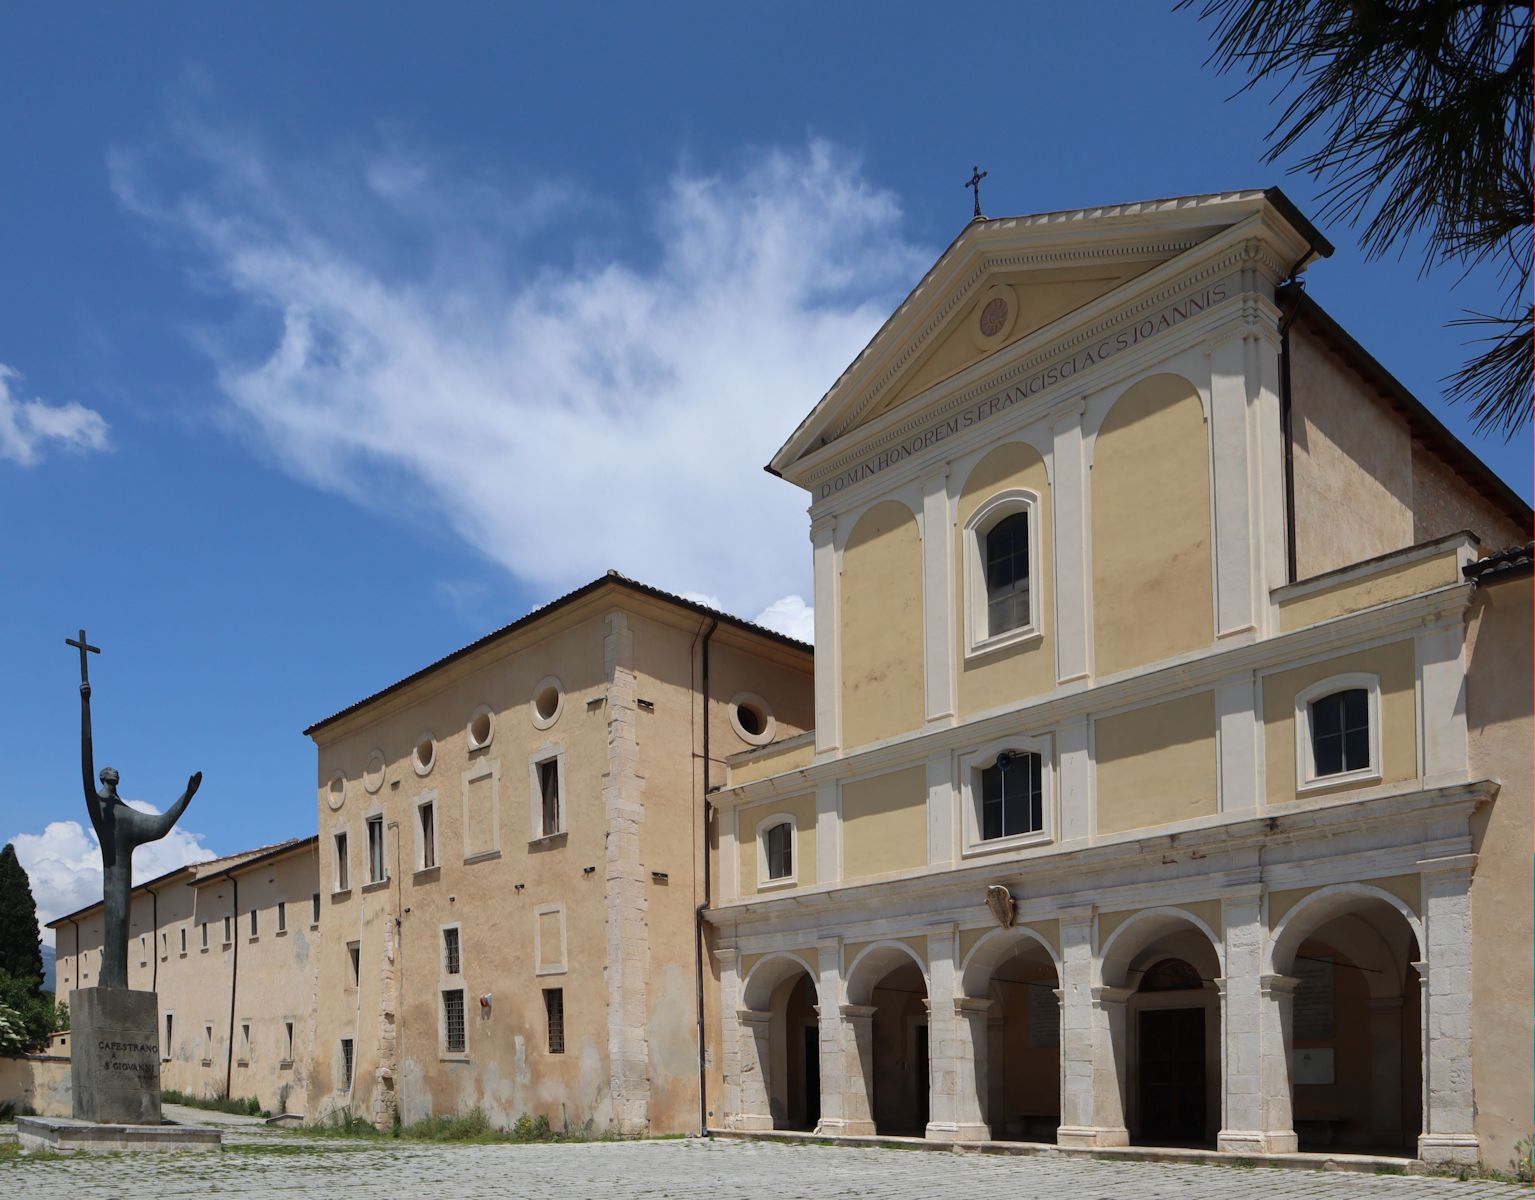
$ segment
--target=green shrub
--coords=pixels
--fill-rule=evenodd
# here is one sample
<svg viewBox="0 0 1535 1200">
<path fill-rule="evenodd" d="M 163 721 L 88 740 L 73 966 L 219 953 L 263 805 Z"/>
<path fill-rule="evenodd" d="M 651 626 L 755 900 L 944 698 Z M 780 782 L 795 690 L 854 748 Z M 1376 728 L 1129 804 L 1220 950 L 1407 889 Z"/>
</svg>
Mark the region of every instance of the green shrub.
<svg viewBox="0 0 1535 1200">
<path fill-rule="evenodd" d="M 1514 1157 L 1512 1161 L 1513 1175 L 1517 1181 L 1526 1184 L 1535 1183 L 1535 1134 L 1516 1143 Z"/>
</svg>

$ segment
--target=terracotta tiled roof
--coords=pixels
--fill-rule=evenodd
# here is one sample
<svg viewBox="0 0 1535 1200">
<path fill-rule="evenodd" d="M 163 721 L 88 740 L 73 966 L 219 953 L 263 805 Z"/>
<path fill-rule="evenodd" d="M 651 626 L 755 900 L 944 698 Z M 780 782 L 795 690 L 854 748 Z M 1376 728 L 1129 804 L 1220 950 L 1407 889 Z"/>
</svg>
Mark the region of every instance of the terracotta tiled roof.
<svg viewBox="0 0 1535 1200">
<path fill-rule="evenodd" d="M 1463 569 L 1463 574 L 1474 582 L 1483 583 L 1493 579 L 1530 572 L 1535 566 L 1535 541 L 1507 548 L 1469 563 Z"/>
</svg>

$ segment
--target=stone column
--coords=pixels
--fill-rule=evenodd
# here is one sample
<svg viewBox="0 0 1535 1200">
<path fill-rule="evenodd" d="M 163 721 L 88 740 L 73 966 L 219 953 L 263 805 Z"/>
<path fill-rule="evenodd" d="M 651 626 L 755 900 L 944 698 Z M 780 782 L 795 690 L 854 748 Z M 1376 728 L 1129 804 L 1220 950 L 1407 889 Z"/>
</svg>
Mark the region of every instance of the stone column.
<svg viewBox="0 0 1535 1200">
<path fill-rule="evenodd" d="M 818 959 L 817 979 L 821 1114 L 816 1132 L 831 1135 L 846 1134 L 848 1075 L 845 1063 L 844 1033 L 841 1012 L 842 987 L 840 938 L 817 941 Z"/>
<path fill-rule="evenodd" d="M 1376 1140 L 1380 1145 L 1395 1146 L 1402 1138 L 1401 1116 L 1402 1063 L 1401 1058 L 1401 1026 L 1404 1001 L 1402 996 L 1373 997 L 1369 1002 L 1369 1032 L 1371 1063 L 1371 1108 Z"/>
<path fill-rule="evenodd" d="M 1292 1086 L 1290 1064 L 1290 1048 L 1293 1044 L 1293 999 L 1301 980 L 1291 976 L 1267 974 L 1260 978 L 1261 1001 L 1259 1022 L 1262 1128 L 1268 1153 L 1294 1153 L 1299 1148 L 1293 1126 Z"/>
<path fill-rule="evenodd" d="M 1225 976 L 1215 981 L 1220 993 L 1222 1114 L 1216 1147 L 1224 1152 L 1260 1154 L 1268 1149 L 1263 1127 L 1260 1042 L 1262 953 L 1266 932 L 1262 917 L 1261 891 L 1255 888 L 1242 894 L 1222 897 Z"/>
<path fill-rule="evenodd" d="M 928 934 L 930 1087 L 929 1120 L 924 1136 L 934 1140 L 985 1140 L 986 1134 L 979 1117 L 979 1099 L 975 1082 L 975 1045 L 968 1021 L 962 1018 L 960 986 L 958 975 L 959 953 L 957 930 L 952 928 Z M 984 1030 L 980 1041 L 984 1048 Z"/>
<path fill-rule="evenodd" d="M 1424 912 L 1425 962 L 1416 964 L 1422 982 L 1423 1130 L 1418 1143 L 1419 1157 L 1426 1161 L 1475 1165 L 1479 1160 L 1479 1142 L 1473 1126 L 1475 1112 L 1471 1031 L 1472 961 L 1470 886 L 1476 856 L 1465 854 L 1420 863 Z"/>
<path fill-rule="evenodd" d="M 1093 1043 L 1093 1088 L 1094 1146 L 1129 1145 L 1125 1103 L 1128 1065 L 1127 1002 L 1134 993 L 1130 988 L 1098 986 L 1092 989 Z"/>
<path fill-rule="evenodd" d="M 984 1141 L 992 1136 L 987 1122 L 985 1099 L 989 1088 L 990 1066 L 988 1059 L 988 1018 L 994 1002 L 990 999 L 956 996 L 953 1002 L 954 1018 L 948 1030 L 950 1044 L 948 1058 L 954 1084 L 948 1121 L 940 1129 L 936 1120 L 928 1124 L 927 1137 L 958 1141 Z"/>
<path fill-rule="evenodd" d="M 736 1013 L 739 1023 L 740 1083 L 740 1105 L 734 1127 L 741 1130 L 773 1130 L 774 1124 L 768 1090 L 768 1077 L 771 1060 L 771 1012 L 742 1009 Z"/>
<path fill-rule="evenodd" d="M 1088 1147 L 1123 1142 L 1101 1143 L 1097 1106 L 1095 1102 L 1098 1018 L 1093 993 L 1093 917 L 1091 907 L 1062 910 L 1059 915 L 1062 950 L 1061 979 L 1060 1077 L 1061 1119 L 1057 1134 L 1058 1145 Z"/>
<path fill-rule="evenodd" d="M 839 1009 L 842 1020 L 842 1054 L 844 1069 L 844 1109 L 841 1133 L 848 1136 L 867 1136 L 876 1133 L 872 1112 L 873 1044 L 873 1020 L 876 1006 L 843 1004 Z"/>
</svg>

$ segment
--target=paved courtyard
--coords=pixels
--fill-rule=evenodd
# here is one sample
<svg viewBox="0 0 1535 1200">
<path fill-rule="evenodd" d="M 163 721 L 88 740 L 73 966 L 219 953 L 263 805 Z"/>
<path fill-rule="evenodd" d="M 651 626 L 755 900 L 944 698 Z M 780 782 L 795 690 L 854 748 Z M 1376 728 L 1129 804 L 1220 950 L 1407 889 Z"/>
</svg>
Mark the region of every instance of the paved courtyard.
<svg viewBox="0 0 1535 1200">
<path fill-rule="evenodd" d="M 19 1159 L 0 1166 L 0 1192 L 10 1200 L 49 1197 L 94 1200 L 267 1196 L 285 1200 L 397 1200 L 462 1200 L 466 1197 L 679 1200 L 830 1200 L 842 1197 L 930 1200 L 935 1196 L 1006 1200 L 1208 1200 L 1255 1197 L 1484 1200 L 1529 1195 L 1513 1185 L 1443 1179 L 951 1153 L 703 1140 L 553 1145 L 439 1145 L 403 1142 L 345 1142 L 247 1125 L 226 1127 L 226 1149 L 219 1155 L 152 1155 Z"/>
</svg>

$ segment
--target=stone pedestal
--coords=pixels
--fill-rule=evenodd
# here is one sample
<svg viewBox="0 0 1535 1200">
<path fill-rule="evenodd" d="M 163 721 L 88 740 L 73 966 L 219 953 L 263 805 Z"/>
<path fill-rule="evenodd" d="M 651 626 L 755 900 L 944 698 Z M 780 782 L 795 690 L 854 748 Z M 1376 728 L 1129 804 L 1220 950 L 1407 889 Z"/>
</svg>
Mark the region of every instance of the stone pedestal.
<svg viewBox="0 0 1535 1200">
<path fill-rule="evenodd" d="M 221 1134 L 218 1129 L 207 1126 L 123 1124 L 99 1124 L 70 1119 L 20 1116 L 16 1120 L 19 1143 L 24 1151 L 107 1153 L 147 1150 L 166 1151 L 217 1151 L 221 1149 Z"/>
<path fill-rule="evenodd" d="M 156 992 L 97 987 L 73 990 L 70 994 L 72 1107 L 75 1120 L 99 1124 L 157 1126 L 161 1124 L 160 1065 L 157 996 Z"/>
</svg>

